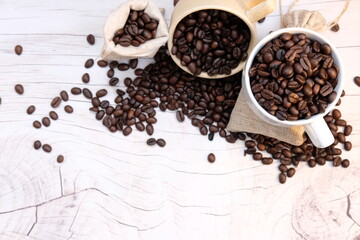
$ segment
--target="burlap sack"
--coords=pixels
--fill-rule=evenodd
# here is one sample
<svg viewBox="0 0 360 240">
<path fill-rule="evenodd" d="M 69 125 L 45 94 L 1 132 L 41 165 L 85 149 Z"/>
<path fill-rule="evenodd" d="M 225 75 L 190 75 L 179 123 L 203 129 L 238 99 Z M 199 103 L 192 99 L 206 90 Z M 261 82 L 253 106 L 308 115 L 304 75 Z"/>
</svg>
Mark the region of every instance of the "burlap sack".
<svg viewBox="0 0 360 240">
<path fill-rule="evenodd" d="M 326 25 L 326 21 L 322 14 L 317 11 L 300 10 L 296 10 L 288 13 L 284 15 L 282 19 L 282 23 L 283 27 L 298 27 L 307 28 L 316 31 L 321 31 L 324 27 Z"/>
<path fill-rule="evenodd" d="M 161 46 L 165 45 L 168 39 L 168 26 L 161 10 L 150 0 L 127 0 L 111 12 L 104 26 L 104 35 L 105 43 L 101 54 L 102 58 L 109 61 L 116 60 L 122 60 L 138 58 L 153 58 L 154 56 Z M 137 47 L 132 46 L 124 47 L 115 44 L 112 40 L 116 31 L 124 27 L 131 9 L 134 10 L 143 10 L 152 18 L 158 21 L 158 25 L 156 38 L 148 41 L 145 43 Z"/>
</svg>

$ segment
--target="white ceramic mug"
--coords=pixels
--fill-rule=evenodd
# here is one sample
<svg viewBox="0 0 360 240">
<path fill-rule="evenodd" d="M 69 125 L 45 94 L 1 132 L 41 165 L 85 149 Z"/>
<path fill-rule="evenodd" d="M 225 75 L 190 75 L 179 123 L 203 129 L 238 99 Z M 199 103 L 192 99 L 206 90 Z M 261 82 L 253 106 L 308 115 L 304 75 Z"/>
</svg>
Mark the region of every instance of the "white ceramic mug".
<svg viewBox="0 0 360 240">
<path fill-rule="evenodd" d="M 173 11 L 170 24 L 168 45 L 169 53 L 176 64 L 185 71 L 192 75 L 188 68 L 182 65 L 177 57 L 171 54 L 171 50 L 173 46 L 173 36 L 177 26 L 180 21 L 191 13 L 207 9 L 216 9 L 232 13 L 242 19 L 249 28 L 250 29 L 251 37 L 249 47 L 247 51 L 249 55 L 257 41 L 256 40 L 256 34 L 254 22 L 270 14 L 276 8 L 276 0 L 180 0 L 176 5 Z M 244 68 L 245 63 L 243 60 L 236 68 L 232 70 L 230 75 L 218 74 L 211 76 L 204 72 L 197 76 L 204 78 L 223 78 L 228 77 L 239 72 Z"/>
<path fill-rule="evenodd" d="M 334 138 L 324 119 L 324 116 L 334 109 L 340 97 L 343 90 L 344 80 L 343 81 L 344 71 L 344 67 L 341 59 L 335 47 L 325 38 L 320 34 L 311 30 L 303 28 L 286 28 L 273 32 L 260 41 L 254 48 L 249 57 L 244 69 L 242 81 L 245 95 L 249 105 L 258 116 L 271 124 L 283 127 L 289 127 L 303 125 L 306 132 L 315 146 L 320 148 L 324 148 L 330 146 L 334 142 Z M 325 112 L 314 115 L 308 119 L 304 119 L 295 121 L 282 121 L 269 113 L 259 105 L 252 92 L 250 82 L 249 71 L 256 55 L 266 43 L 286 32 L 293 34 L 302 33 L 306 34 L 308 38 L 315 40 L 321 43 L 326 43 L 330 45 L 332 50 L 331 54 L 334 60 L 334 62 L 339 68 L 338 79 L 338 83 L 334 91 L 337 91 L 337 97 L 325 110 Z"/>
</svg>

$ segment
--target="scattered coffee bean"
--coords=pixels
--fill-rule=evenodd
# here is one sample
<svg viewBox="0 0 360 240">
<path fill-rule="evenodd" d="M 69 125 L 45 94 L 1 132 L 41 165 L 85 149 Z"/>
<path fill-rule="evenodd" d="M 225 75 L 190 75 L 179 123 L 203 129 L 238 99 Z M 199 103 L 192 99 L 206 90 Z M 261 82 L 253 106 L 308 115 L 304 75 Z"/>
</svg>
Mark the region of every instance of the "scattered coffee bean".
<svg viewBox="0 0 360 240">
<path fill-rule="evenodd" d="M 347 125 L 346 127 L 345 125 L 344 134 L 345 136 L 349 136 L 352 132 L 352 126 L 351 125 Z"/>
<path fill-rule="evenodd" d="M 273 159 L 272 158 L 268 158 L 266 157 L 262 159 L 262 163 L 265 165 L 269 165 L 273 163 Z"/>
<path fill-rule="evenodd" d="M 286 175 L 284 173 L 280 173 L 279 176 L 279 181 L 282 185 L 283 184 L 286 182 Z"/>
<path fill-rule="evenodd" d="M 42 148 L 45 152 L 50 153 L 52 151 L 52 147 L 48 144 L 44 144 L 42 147 Z"/>
<path fill-rule="evenodd" d="M 82 92 L 81 88 L 77 87 L 73 87 L 71 90 L 71 93 L 74 95 L 80 95 Z"/>
<path fill-rule="evenodd" d="M 355 84 L 359 87 L 360 87 L 360 76 L 356 76 L 354 79 Z"/>
<path fill-rule="evenodd" d="M 291 168 L 287 170 L 287 177 L 293 177 L 295 174 L 296 170 L 293 168 Z"/>
<path fill-rule="evenodd" d="M 35 147 L 33 148 L 37 150 L 40 149 L 42 145 L 40 141 L 38 140 L 36 140 L 33 145 Z"/>
<path fill-rule="evenodd" d="M 23 85 L 19 84 L 16 84 L 15 86 L 15 90 L 17 94 L 22 95 L 24 93 L 24 89 Z"/>
<path fill-rule="evenodd" d="M 65 112 L 68 113 L 73 113 L 73 111 L 74 111 L 72 106 L 68 105 L 67 104 L 64 108 Z"/>
<path fill-rule="evenodd" d="M 229 75 L 233 69 L 237 67 L 241 61 L 246 61 L 248 54 L 248 49 L 251 35 L 248 26 L 239 18 L 231 13 L 219 10 L 208 9 L 192 13 L 184 18 L 177 26 L 173 36 L 174 40 L 174 44 L 171 50 L 171 54 L 175 55 L 181 62 L 182 65 L 187 67 L 190 72 L 194 75 L 198 75 L 204 72 L 211 76 L 219 74 Z"/>
<path fill-rule="evenodd" d="M 60 97 L 56 97 L 52 100 L 51 105 L 51 107 L 56 108 L 61 104 L 62 99 Z"/>
<path fill-rule="evenodd" d="M 119 79 L 116 77 L 114 77 L 109 80 L 109 85 L 111 86 L 115 86 L 119 83 Z"/>
<path fill-rule="evenodd" d="M 37 120 L 33 122 L 33 127 L 38 129 L 41 128 L 42 124 L 38 121 Z"/>
<path fill-rule="evenodd" d="M 42 124 L 46 127 L 49 127 L 51 122 L 49 118 L 48 117 L 44 117 L 42 120 Z"/>
<path fill-rule="evenodd" d="M 129 62 L 129 64 L 130 68 L 135 69 L 137 68 L 138 63 L 138 59 L 131 59 Z"/>
<path fill-rule="evenodd" d="M 89 59 L 85 62 L 84 67 L 87 68 L 91 68 L 94 64 L 94 60 L 93 59 Z"/>
<path fill-rule="evenodd" d="M 23 50 L 22 46 L 20 45 L 16 45 L 15 48 L 15 52 L 17 55 L 21 55 Z"/>
<path fill-rule="evenodd" d="M 182 111 L 177 111 L 176 113 L 176 117 L 179 122 L 183 122 L 185 118 L 184 119 L 184 115 Z"/>
<path fill-rule="evenodd" d="M 331 31 L 336 32 L 338 32 L 340 29 L 340 27 L 338 23 L 336 24 L 335 25 L 331 27 Z"/>
<path fill-rule="evenodd" d="M 28 107 L 26 112 L 28 112 L 26 113 L 30 115 L 34 113 L 36 109 L 34 105 L 32 105 Z"/>
<path fill-rule="evenodd" d="M 259 21 L 258 19 L 258 23 L 263 23 L 265 21 L 265 17 L 263 19 L 262 17 Z"/>
<path fill-rule="evenodd" d="M 149 136 L 151 136 L 153 134 L 154 130 L 153 125 L 152 124 L 148 124 L 147 126 L 146 124 L 146 131 Z"/>
<path fill-rule="evenodd" d="M 348 159 L 344 159 L 341 163 L 342 167 L 347 168 L 349 167 L 350 163 Z"/>
<path fill-rule="evenodd" d="M 62 100 L 66 102 L 67 100 L 68 102 L 69 98 L 68 93 L 64 90 L 60 92 L 60 96 Z"/>
<path fill-rule="evenodd" d="M 62 163 L 64 160 L 64 156 L 63 155 L 59 155 L 57 158 L 57 162 L 60 163 Z"/>
<path fill-rule="evenodd" d="M 52 120 L 58 120 L 58 114 L 54 111 L 50 111 L 49 115 Z"/>
<path fill-rule="evenodd" d="M 118 69 L 121 71 L 127 71 L 128 70 L 130 66 L 128 64 L 122 63 L 118 65 Z"/>
<path fill-rule="evenodd" d="M 96 92 L 96 97 L 100 98 L 106 96 L 107 94 L 107 90 L 105 89 L 101 89 Z"/>
<path fill-rule="evenodd" d="M 83 88 L 82 92 L 85 98 L 92 99 L 93 95 L 91 91 L 87 88 Z"/>
<path fill-rule="evenodd" d="M 108 62 L 104 60 L 99 60 L 97 63 L 99 67 L 107 67 L 108 66 Z"/>
<path fill-rule="evenodd" d="M 95 43 L 95 39 L 94 35 L 90 34 L 87 36 L 87 41 L 90 45 L 94 45 Z"/>
<path fill-rule="evenodd" d="M 209 141 L 213 141 L 214 137 L 215 134 L 212 132 L 211 131 L 208 135 L 208 139 Z"/>
<path fill-rule="evenodd" d="M 84 73 L 82 77 L 82 82 L 85 83 L 89 83 L 90 79 L 90 75 L 88 73 Z"/>
<path fill-rule="evenodd" d="M 157 144 L 157 142 L 155 138 L 151 138 L 147 140 L 147 145 L 152 146 Z"/>
<path fill-rule="evenodd" d="M 129 126 L 125 127 L 127 128 L 124 128 L 123 132 L 124 136 L 127 136 L 131 134 L 132 130 L 133 129 Z"/>
<path fill-rule="evenodd" d="M 158 146 L 163 147 L 166 145 L 166 141 L 164 139 L 160 138 L 159 140 L 158 138 L 156 142 Z"/>
<path fill-rule="evenodd" d="M 207 158 L 210 163 L 214 163 L 216 159 L 215 155 L 212 153 L 210 153 Z"/>
<path fill-rule="evenodd" d="M 352 148 L 352 143 L 350 141 L 346 141 L 344 144 L 344 147 L 346 151 L 350 151 Z"/>
</svg>

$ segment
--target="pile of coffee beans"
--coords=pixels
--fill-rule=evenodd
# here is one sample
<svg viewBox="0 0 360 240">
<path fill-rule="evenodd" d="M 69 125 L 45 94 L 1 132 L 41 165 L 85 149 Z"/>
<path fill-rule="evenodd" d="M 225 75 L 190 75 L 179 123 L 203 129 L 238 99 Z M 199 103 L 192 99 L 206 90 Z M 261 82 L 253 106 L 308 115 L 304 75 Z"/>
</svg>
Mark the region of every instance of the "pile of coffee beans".
<svg viewBox="0 0 360 240">
<path fill-rule="evenodd" d="M 113 38 L 115 45 L 119 44 L 124 47 L 132 46 L 137 47 L 149 40 L 154 39 L 156 36 L 158 24 L 156 20 L 151 18 L 148 14 L 143 11 L 139 11 L 131 10 L 128 18 L 124 27 L 124 28 L 117 30 Z"/>
<path fill-rule="evenodd" d="M 173 36 L 173 46 L 170 52 L 179 59 L 182 65 L 187 67 L 192 74 L 198 75 L 204 72 L 211 76 L 218 74 L 224 74 L 229 75 L 233 69 L 237 67 L 241 61 L 245 61 L 248 56 L 247 49 L 248 51 L 251 34 L 248 26 L 238 17 L 228 12 L 209 9 L 192 13 L 184 18 L 177 26 Z"/>
<path fill-rule="evenodd" d="M 327 44 L 322 44 L 317 41 L 309 39 L 305 34 L 296 34 L 284 33 L 267 44 L 258 52 L 249 73 L 252 91 L 260 106 L 265 109 L 268 113 L 275 116 L 279 119 L 293 121 L 301 119 L 307 119 L 316 114 L 325 112 L 326 107 L 336 99 L 337 94 L 334 90 L 338 82 L 337 78 L 339 71 L 338 67 L 334 64 L 334 60 L 331 55 L 332 48 Z"/>
</svg>

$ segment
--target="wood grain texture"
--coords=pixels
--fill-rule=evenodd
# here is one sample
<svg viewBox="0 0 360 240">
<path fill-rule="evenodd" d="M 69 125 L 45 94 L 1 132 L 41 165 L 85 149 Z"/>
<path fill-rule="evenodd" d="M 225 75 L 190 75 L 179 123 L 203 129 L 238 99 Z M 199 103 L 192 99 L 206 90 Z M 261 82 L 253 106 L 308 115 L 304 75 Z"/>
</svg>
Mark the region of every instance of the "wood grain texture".
<svg viewBox="0 0 360 240">
<path fill-rule="evenodd" d="M 349 138 L 353 143 L 353 151 L 344 153 L 342 157 L 351 159 L 350 169 L 334 168 L 328 165 L 311 169 L 300 163 L 296 175 L 283 186 L 278 183 L 277 164 L 266 166 L 243 156 L 244 142 L 229 144 L 217 136 L 212 143 L 199 134 L 187 118 L 184 123 L 178 123 L 173 112 L 158 112 L 154 137 L 167 139 L 167 145 L 163 149 L 145 146 L 147 135 L 136 131 L 128 137 L 108 132 L 88 110 L 90 103 L 81 96 L 72 96 L 70 102 L 75 110 L 73 114 L 66 114 L 63 110 L 64 103 L 58 111 L 60 118 L 49 127 L 36 130 L 32 127 L 32 121 L 40 119 L 50 111 L 50 100 L 63 89 L 69 90 L 74 86 L 82 86 L 81 77 L 85 70 L 82 65 L 89 58 L 98 59 L 103 42 L 102 27 L 110 11 L 118 5 L 120 1 L 106 0 L 53 1 L 41 0 L 0 0 L 0 96 L 2 100 L 0 107 L 0 239 L 337 239 L 360 239 L 360 118 L 360 89 L 351 81 L 355 75 L 359 75 L 360 33 L 356 27 L 360 19 L 360 0 L 352 0 L 349 9 L 340 22 L 340 32 L 334 33 L 329 31 L 324 33 L 339 49 L 346 66 L 346 95 L 340 108 L 344 117 L 355 129 Z M 337 15 L 344 4 L 344 0 L 302 0 L 295 9 L 320 10 L 330 20 Z M 109 100 L 115 96 L 114 88 L 107 86 L 106 70 L 95 67 L 88 70 L 92 80 L 88 86 L 92 91 L 103 87 L 109 90 Z M 279 9 L 267 17 L 264 23 L 257 25 L 259 39 L 279 27 Z M 33 149 L 32 144 L 38 139 L 53 146 L 53 151 L 49 154 Z M 153 0 L 158 6 L 166 8 L 166 19 L 170 19 L 173 0 Z M 24 95 L 20 96 L 13 91 L 15 83 L 22 83 L 26 89 Z M 93 47 L 87 44 L 85 36 L 91 32 L 96 38 L 96 43 Z M 217 159 L 214 164 L 209 164 L 206 159 L 209 152 L 215 152 Z M 32 103 L 38 108 L 32 116 L 26 115 L 25 110 Z M 22 56 L 15 55 L 13 50 L 16 44 L 21 44 L 24 49 Z M 55 162 L 58 154 L 65 155 L 65 162 L 60 165 Z M 121 80 L 133 73 L 117 73 Z M 283 0 L 285 10 L 292 2 Z M 140 64 L 144 67 L 149 61 L 143 60 Z"/>
</svg>

